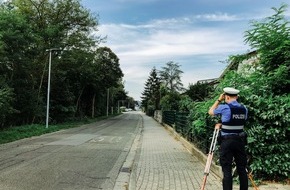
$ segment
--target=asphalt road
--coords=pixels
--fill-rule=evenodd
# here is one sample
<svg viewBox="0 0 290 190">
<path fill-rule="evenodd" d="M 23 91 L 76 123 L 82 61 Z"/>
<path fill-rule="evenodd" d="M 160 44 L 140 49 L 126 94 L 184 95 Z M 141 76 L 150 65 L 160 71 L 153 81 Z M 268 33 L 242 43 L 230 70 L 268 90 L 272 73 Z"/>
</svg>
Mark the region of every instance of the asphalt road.
<svg viewBox="0 0 290 190">
<path fill-rule="evenodd" d="M 70 190 L 113 189 L 115 181 L 125 159 L 136 135 L 139 127 L 142 123 L 142 116 L 137 112 L 128 112 L 117 117 L 78 127 L 40 136 L 0 145 L 0 190 Z"/>
</svg>

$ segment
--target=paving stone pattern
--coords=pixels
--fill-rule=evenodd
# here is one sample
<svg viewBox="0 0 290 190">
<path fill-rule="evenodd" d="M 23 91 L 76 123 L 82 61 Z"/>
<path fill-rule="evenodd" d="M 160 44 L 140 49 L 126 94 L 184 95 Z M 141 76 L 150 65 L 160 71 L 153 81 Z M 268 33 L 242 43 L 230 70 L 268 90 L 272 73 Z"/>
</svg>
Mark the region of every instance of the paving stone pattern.
<svg viewBox="0 0 290 190">
<path fill-rule="evenodd" d="M 140 141 L 137 150 L 132 172 L 130 178 L 133 181 L 129 187 L 130 190 L 200 190 L 201 185 L 204 175 L 203 173 L 204 169 L 204 164 L 201 162 L 184 147 L 181 142 L 174 138 L 175 137 L 161 125 L 152 118 L 142 114 L 143 120 L 143 129 Z M 221 190 L 222 186 L 221 179 L 213 173 L 210 173 L 207 179 L 205 190 Z M 290 185 L 274 184 L 260 185 L 258 190 L 290 190 Z M 235 184 L 233 190 L 238 190 L 239 186 Z M 249 190 L 254 189 L 253 187 L 249 187 Z"/>
<path fill-rule="evenodd" d="M 173 138 L 168 131 L 167 131 L 153 119 L 148 117 L 144 117 L 144 129 L 139 151 L 137 155 L 136 163 L 137 167 L 134 172 L 136 172 L 136 189 L 141 190 L 188 190 L 199 189 L 203 178 L 204 165 L 195 157 L 190 154 L 180 142 Z M 207 179 L 206 190 L 221 189 L 221 182 L 219 178 L 213 174 L 210 174 Z"/>
</svg>

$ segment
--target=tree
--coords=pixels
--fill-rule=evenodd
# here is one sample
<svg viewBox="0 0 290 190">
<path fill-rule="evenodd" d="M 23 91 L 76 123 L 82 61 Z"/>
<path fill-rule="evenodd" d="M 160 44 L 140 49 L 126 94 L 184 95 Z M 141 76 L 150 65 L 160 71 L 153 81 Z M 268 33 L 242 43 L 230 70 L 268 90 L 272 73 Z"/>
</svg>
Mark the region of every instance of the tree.
<svg viewBox="0 0 290 190">
<path fill-rule="evenodd" d="M 101 47 L 94 51 L 88 52 L 81 49 L 77 49 L 72 51 L 67 51 L 61 59 L 60 68 L 57 72 L 60 72 L 58 76 L 67 80 L 68 84 L 65 82 L 61 83 L 69 88 L 75 98 L 73 100 L 76 111 L 76 115 L 82 116 L 88 116 L 93 117 L 97 115 L 106 114 L 106 101 L 108 88 L 110 97 L 115 88 L 124 88 L 124 85 L 120 82 L 123 76 L 122 70 L 120 69 L 119 60 L 116 54 L 115 54 L 107 47 Z M 58 105 L 62 103 L 59 101 Z M 59 89 L 57 92 L 62 91 Z M 62 89 L 66 89 L 63 86 Z"/>
<path fill-rule="evenodd" d="M 0 74 L 6 87 L 13 89 L 12 93 L 14 97 L 14 101 L 10 102 L 14 110 L 15 117 L 12 121 L 17 124 L 21 124 L 32 120 L 33 116 L 40 111 L 39 107 L 34 103 L 38 101 L 37 96 L 37 89 L 34 88 L 37 81 L 35 77 L 32 73 L 34 69 L 34 62 L 33 60 L 36 55 L 35 47 L 37 40 L 37 36 L 34 36 L 32 27 L 26 20 L 24 16 L 3 6 L 0 9 Z"/>
<path fill-rule="evenodd" d="M 120 87 L 119 82 L 122 78 L 123 77 L 123 73 L 120 67 L 119 63 L 119 59 L 116 54 L 112 52 L 110 48 L 106 47 L 101 47 L 96 50 L 95 55 L 95 61 L 94 65 L 97 70 L 96 70 L 95 74 L 97 74 L 96 78 L 98 78 L 98 80 L 91 85 L 95 87 L 95 89 L 91 89 L 94 91 L 92 102 L 92 110 L 94 110 L 95 106 L 95 100 L 96 96 L 102 98 L 103 97 L 98 95 L 102 95 L 98 92 L 103 90 L 100 89 L 104 89 L 106 93 L 110 88 L 112 93 L 112 88 Z"/>
<path fill-rule="evenodd" d="M 165 87 L 167 87 L 170 91 L 171 92 L 178 92 L 182 90 L 183 90 L 183 85 L 181 81 L 181 74 L 184 72 L 180 70 L 180 65 L 177 63 L 175 63 L 172 61 L 168 62 L 167 62 L 165 67 L 164 68 L 163 66 L 161 71 L 159 71 L 161 81 L 164 83 Z"/>
<path fill-rule="evenodd" d="M 145 84 L 145 86 L 144 90 L 142 94 L 142 105 L 145 109 L 147 111 L 151 112 L 155 110 L 160 109 L 160 79 L 159 79 L 157 71 L 155 67 L 154 66 L 150 73 L 150 75 Z"/>
<path fill-rule="evenodd" d="M 79 108 L 74 108 L 71 92 L 67 90 L 71 88 L 69 83 L 78 83 L 81 81 L 69 81 L 61 83 L 62 89 L 61 87 L 57 89 L 52 87 L 60 87 L 59 83 L 54 81 L 64 81 L 66 78 L 67 71 L 72 70 L 67 67 L 74 65 L 76 67 L 80 67 L 77 65 L 84 65 L 89 66 L 88 61 L 93 61 L 94 51 L 101 40 L 96 36 L 91 36 L 91 31 L 93 30 L 97 31 L 98 20 L 90 14 L 88 10 L 83 7 L 78 0 L 25 0 L 12 0 L 12 5 L 16 7 L 14 10 L 25 16 L 26 20 L 31 24 L 34 34 L 38 36 L 39 42 L 36 47 L 38 56 L 35 56 L 35 67 L 31 72 L 35 72 L 35 77 L 39 85 L 38 99 L 42 100 L 42 94 L 46 93 L 47 80 L 47 69 L 46 64 L 48 63 L 42 60 L 47 60 L 47 54 L 44 50 L 51 48 L 63 48 L 78 55 L 78 59 L 70 59 L 73 63 L 68 63 L 66 68 L 63 63 L 62 60 L 54 59 L 52 70 L 58 72 L 52 72 L 51 106 L 51 110 L 56 110 L 50 114 L 52 117 L 59 116 L 59 118 L 64 118 L 62 114 L 69 114 L 69 116 Z M 58 90 L 62 91 L 66 89 L 66 92 L 59 94 Z M 44 107 L 43 102 L 39 101 L 40 106 Z M 75 94 L 73 93 L 77 98 L 79 93 Z M 53 85 L 54 82 L 57 86 Z M 35 22 L 30 22 L 32 20 Z"/>
<path fill-rule="evenodd" d="M 98 19 L 80 4 L 80 0 L 11 0 L 1 4 L 0 11 L 0 68 L 1 80 L 6 89 L 9 89 L 9 96 L 5 96 L 12 107 L 13 113 L 9 112 L 11 118 L 17 118 L 10 121 L 12 125 L 19 124 L 24 124 L 34 122 L 43 122 L 45 117 L 46 103 L 48 64 L 48 59 L 49 55 L 46 50 L 50 48 L 60 48 L 67 51 L 55 52 L 51 53 L 53 58 L 51 71 L 50 115 L 52 120 L 56 122 L 67 120 L 73 117 L 92 116 L 106 113 L 106 99 L 107 89 L 120 88 L 119 82 L 123 75 L 119 65 L 119 59 L 109 48 L 105 47 L 100 48 L 99 43 L 104 39 L 96 35 L 96 31 L 98 31 Z M 122 86 L 121 95 L 126 94 Z"/>
<path fill-rule="evenodd" d="M 287 5 L 283 4 L 280 8 L 271 8 L 276 12 L 272 16 L 268 17 L 262 21 L 252 21 L 252 29 L 245 32 L 245 42 L 249 44 L 252 48 L 257 49 L 259 55 L 260 63 L 263 69 L 262 72 L 270 78 L 268 85 L 270 85 L 272 90 L 275 94 L 289 94 L 290 90 L 290 32 L 289 21 L 285 17 L 283 13 L 286 11 Z"/>
<path fill-rule="evenodd" d="M 163 66 L 161 71 L 159 71 L 160 78 L 162 82 L 162 93 L 161 102 L 161 106 L 162 110 L 167 110 L 169 109 L 178 110 L 178 106 L 180 98 L 180 96 L 179 92 L 183 90 L 184 90 L 183 85 L 181 82 L 181 74 L 184 72 L 180 70 L 180 65 L 177 63 L 175 63 L 172 61 L 168 62 L 167 62 L 165 67 L 164 68 Z"/>
<path fill-rule="evenodd" d="M 119 83 L 119 81 L 124 75 L 121 69 L 120 68 L 119 59 L 115 53 L 111 51 L 111 49 L 107 47 L 101 47 L 97 49 L 95 61 L 98 66 L 99 72 L 98 72 L 100 79 L 102 83 L 105 88 L 110 87 L 117 87 Z"/>
</svg>

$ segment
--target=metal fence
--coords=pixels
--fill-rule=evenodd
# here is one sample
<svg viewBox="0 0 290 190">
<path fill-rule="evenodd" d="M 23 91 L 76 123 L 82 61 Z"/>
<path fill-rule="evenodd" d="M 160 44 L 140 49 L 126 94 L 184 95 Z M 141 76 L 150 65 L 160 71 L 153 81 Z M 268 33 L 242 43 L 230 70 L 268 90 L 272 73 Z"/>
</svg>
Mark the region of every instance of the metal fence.
<svg viewBox="0 0 290 190">
<path fill-rule="evenodd" d="M 188 118 L 188 114 L 190 113 L 184 112 L 176 112 L 175 115 L 175 128 L 176 132 L 180 133 L 183 136 L 187 136 L 190 132 L 190 124 Z"/>
<path fill-rule="evenodd" d="M 191 142 L 204 153 L 208 153 L 212 135 L 210 132 L 204 135 L 200 135 L 195 132 L 192 127 L 192 121 L 190 121 L 188 112 L 165 111 L 164 111 L 163 110 L 162 117 L 162 122 L 172 127 L 178 133 L 190 142 Z M 210 126 L 209 128 L 208 126 L 209 130 L 210 131 Z"/>
<path fill-rule="evenodd" d="M 163 111 L 162 116 L 162 122 L 167 124 L 168 125 L 172 127 L 174 127 L 175 121 L 176 119 L 175 118 L 176 112 L 174 111 Z"/>
</svg>

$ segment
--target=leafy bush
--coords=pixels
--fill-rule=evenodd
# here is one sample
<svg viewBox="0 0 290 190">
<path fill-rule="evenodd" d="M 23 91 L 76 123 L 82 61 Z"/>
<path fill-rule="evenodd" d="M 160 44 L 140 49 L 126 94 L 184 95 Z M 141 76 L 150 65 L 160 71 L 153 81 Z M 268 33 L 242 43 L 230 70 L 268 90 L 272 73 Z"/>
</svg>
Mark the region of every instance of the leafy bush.
<svg viewBox="0 0 290 190">
<path fill-rule="evenodd" d="M 178 92 L 169 92 L 169 93 L 162 97 L 160 103 L 162 110 L 179 110 L 179 102 L 181 97 L 180 96 Z"/>
<path fill-rule="evenodd" d="M 265 95 L 253 95 L 249 97 L 246 103 L 251 110 L 251 114 L 249 119 L 249 123 L 247 127 L 247 131 L 249 135 L 249 140 L 248 151 L 251 156 L 252 161 L 251 163 L 251 167 L 260 177 L 280 179 L 283 178 L 289 178 L 290 165 L 289 158 L 290 143 L 289 142 L 290 128 L 289 124 L 290 120 L 289 114 L 290 106 L 290 94 L 279 96 Z"/>
<path fill-rule="evenodd" d="M 275 95 L 271 90 L 271 86 L 266 84 L 272 81 L 261 72 L 257 71 L 252 74 L 245 77 L 235 72 L 228 73 L 222 82 L 217 87 L 212 99 L 204 102 L 192 103 L 194 108 L 190 110 L 190 118 L 192 121 L 192 129 L 193 133 L 204 136 L 212 132 L 213 127 L 219 118 L 215 118 L 209 117 L 207 113 L 209 108 L 218 97 L 224 87 L 231 86 L 241 90 L 239 101 L 247 107 L 249 112 L 249 117 L 245 129 L 248 134 L 248 140 L 249 142 L 247 148 L 250 159 L 250 166 L 256 176 L 265 179 L 282 179 L 289 178 L 290 164 L 289 160 L 290 154 L 289 155 L 290 145 L 289 141 L 290 131 L 290 118 L 289 114 L 290 108 L 290 94 L 284 95 Z"/>
<path fill-rule="evenodd" d="M 284 3 L 279 9 L 273 8 L 276 13 L 261 22 L 252 22 L 252 29 L 246 32 L 246 40 L 253 48 L 257 48 L 259 56 L 259 63 L 262 68 L 246 78 L 241 80 L 244 84 L 243 88 L 245 95 L 243 99 L 250 110 L 250 115 L 248 127 L 248 131 L 250 138 L 248 150 L 252 158 L 251 167 L 260 177 L 269 178 L 289 178 L 290 172 L 289 152 L 290 148 L 289 138 L 290 132 L 290 119 L 289 115 L 290 107 L 290 60 L 290 31 L 289 22 L 283 15 L 287 7 Z"/>
</svg>

